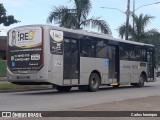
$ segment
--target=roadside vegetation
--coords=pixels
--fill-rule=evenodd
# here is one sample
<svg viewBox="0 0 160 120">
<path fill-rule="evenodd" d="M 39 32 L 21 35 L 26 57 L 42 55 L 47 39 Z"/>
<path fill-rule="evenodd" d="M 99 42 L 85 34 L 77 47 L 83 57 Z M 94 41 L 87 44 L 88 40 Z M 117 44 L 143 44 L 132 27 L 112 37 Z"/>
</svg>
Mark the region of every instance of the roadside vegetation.
<svg viewBox="0 0 160 120">
<path fill-rule="evenodd" d="M 77 29 L 84 29 L 86 27 L 96 29 L 102 33 L 109 34 L 111 34 L 111 30 L 110 30 L 109 26 L 105 20 L 103 20 L 99 17 L 94 17 L 88 18 L 90 12 L 92 7 L 91 1 L 89 0 L 71 0 L 69 1 L 74 3 L 73 8 L 69 8 L 68 6 L 57 6 L 53 7 L 53 9 L 50 13 L 48 17 L 47 22 L 50 23 L 55 22 L 53 23 L 59 24 L 59 26 L 68 28 Z"/>
<path fill-rule="evenodd" d="M 155 17 L 153 16 L 140 14 L 139 16 L 135 15 L 131 17 L 133 17 L 134 25 L 133 27 L 133 25 L 129 25 L 129 40 L 133 41 L 146 43 L 149 44 L 153 44 L 155 47 L 155 57 L 156 67 L 160 67 L 160 33 L 154 28 L 149 30 L 147 27 L 147 26 Z M 124 25 L 123 23 L 117 30 L 119 34 L 119 35 L 122 39 L 125 37 L 126 31 L 125 33 L 126 27 L 125 23 Z"/>
<path fill-rule="evenodd" d="M 5 77 L 7 73 L 7 69 L 6 62 L 5 60 L 0 60 L 0 77 Z"/>
<path fill-rule="evenodd" d="M 50 88 L 50 86 L 44 85 L 18 85 L 7 82 L 1 82 L 0 85 L 0 91 L 1 91 L 5 90 L 3 91 L 9 90 L 7 91 L 18 90 L 35 90 L 46 89 Z"/>
<path fill-rule="evenodd" d="M 21 21 L 16 20 L 13 15 L 7 15 L 6 12 L 7 12 L 3 5 L 3 3 L 0 3 L 0 24 L 3 24 L 4 26 L 8 26 L 12 24 L 20 22 Z"/>
<path fill-rule="evenodd" d="M 100 17 L 94 17 L 88 18 L 88 16 L 90 12 L 92 7 L 91 2 L 90 0 L 70 0 L 70 2 L 73 2 L 73 8 L 69 8 L 68 6 L 57 6 L 53 7 L 53 8 L 48 16 L 47 21 L 48 23 L 52 23 L 57 24 L 61 27 L 64 27 L 74 29 L 83 29 L 87 27 L 90 27 L 94 29 L 99 29 L 97 30 L 102 32 L 100 33 L 111 34 L 111 31 L 108 24 L 105 20 L 101 20 Z M 149 44 L 153 44 L 155 47 L 155 55 L 156 67 L 159 67 L 160 65 L 160 34 L 157 29 L 154 28 L 149 30 L 148 28 L 148 24 L 155 18 L 154 16 L 146 15 L 145 15 L 141 13 L 140 15 L 132 15 L 131 17 L 133 18 L 134 24 L 134 25 L 129 24 L 129 40 L 139 42 L 143 42 Z M 127 25 L 123 24 L 119 26 L 117 30 L 119 34 L 119 35 L 122 39 L 125 38 L 126 30 L 126 26 Z"/>
<path fill-rule="evenodd" d="M 9 26 L 16 23 L 20 22 L 20 21 L 15 19 L 13 15 L 9 15 L 8 16 L 7 11 L 3 5 L 3 3 L 0 3 L 0 25 Z M 6 70 L 7 65 L 6 67 L 6 61 L 5 60 L 1 60 L 0 58 L 0 77 L 5 77 L 6 76 L 6 72 L 7 68 Z"/>
</svg>

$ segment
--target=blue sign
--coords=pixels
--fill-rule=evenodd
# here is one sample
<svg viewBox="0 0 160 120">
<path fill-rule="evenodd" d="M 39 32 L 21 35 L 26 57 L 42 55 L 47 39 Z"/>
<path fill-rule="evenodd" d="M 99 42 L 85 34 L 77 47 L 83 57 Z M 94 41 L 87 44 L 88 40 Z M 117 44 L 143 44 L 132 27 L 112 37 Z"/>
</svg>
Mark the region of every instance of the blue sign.
<svg viewBox="0 0 160 120">
<path fill-rule="evenodd" d="M 109 60 L 107 58 L 105 61 L 105 65 L 107 68 L 109 64 Z"/>
<path fill-rule="evenodd" d="M 12 62 L 12 67 L 15 67 L 15 62 L 16 61 Z"/>
</svg>

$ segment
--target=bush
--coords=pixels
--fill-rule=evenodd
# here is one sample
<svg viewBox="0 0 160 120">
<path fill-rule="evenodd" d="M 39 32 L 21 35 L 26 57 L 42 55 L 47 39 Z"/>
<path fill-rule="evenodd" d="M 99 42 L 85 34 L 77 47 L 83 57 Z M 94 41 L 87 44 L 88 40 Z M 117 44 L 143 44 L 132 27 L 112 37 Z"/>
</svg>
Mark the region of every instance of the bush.
<svg viewBox="0 0 160 120">
<path fill-rule="evenodd" d="M 6 60 L 0 60 L 0 77 L 6 77 L 7 73 L 7 65 Z"/>
</svg>

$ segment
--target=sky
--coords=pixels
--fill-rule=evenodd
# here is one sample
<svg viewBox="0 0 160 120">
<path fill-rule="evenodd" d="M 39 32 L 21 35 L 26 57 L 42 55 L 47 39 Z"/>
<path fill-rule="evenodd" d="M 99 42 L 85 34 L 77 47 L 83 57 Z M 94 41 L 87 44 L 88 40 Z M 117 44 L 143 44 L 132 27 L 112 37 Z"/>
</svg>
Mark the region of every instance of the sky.
<svg viewBox="0 0 160 120">
<path fill-rule="evenodd" d="M 47 18 L 49 14 L 53 9 L 56 6 L 64 5 L 70 7 L 68 8 L 72 8 L 74 7 L 73 0 L 0 0 L 0 3 L 4 3 L 3 4 L 6 9 L 8 15 L 12 15 L 18 20 L 22 22 L 15 24 L 14 24 L 7 27 L 0 25 L 0 31 L 2 31 L 0 35 L 6 35 L 6 32 L 10 29 L 18 26 L 34 24 L 46 24 Z M 126 15 L 123 13 L 117 10 L 109 9 L 103 9 L 100 7 L 106 7 L 117 8 L 125 12 L 127 9 L 127 0 L 91 0 L 92 4 L 92 9 L 88 18 L 93 17 L 91 16 L 97 17 L 101 17 L 101 19 L 106 20 L 108 24 L 111 29 L 113 37 L 118 38 L 119 36 L 117 29 L 120 25 L 125 23 L 126 19 Z M 137 15 L 141 14 L 141 13 L 153 16 L 155 17 L 150 23 L 147 28 L 148 29 L 156 29 L 160 31 L 160 12 L 159 14 L 160 8 L 160 4 L 153 4 L 153 5 L 142 7 L 139 9 L 135 11 Z M 151 3 L 160 2 L 160 0 L 135 0 L 136 4 L 135 3 L 135 8 L 137 8 L 143 5 L 149 4 Z M 133 11 L 133 0 L 129 0 L 131 1 L 131 11 Z M 132 25 L 132 19 L 130 16 L 130 22 Z M 56 25 L 53 22 L 52 25 Z"/>
</svg>

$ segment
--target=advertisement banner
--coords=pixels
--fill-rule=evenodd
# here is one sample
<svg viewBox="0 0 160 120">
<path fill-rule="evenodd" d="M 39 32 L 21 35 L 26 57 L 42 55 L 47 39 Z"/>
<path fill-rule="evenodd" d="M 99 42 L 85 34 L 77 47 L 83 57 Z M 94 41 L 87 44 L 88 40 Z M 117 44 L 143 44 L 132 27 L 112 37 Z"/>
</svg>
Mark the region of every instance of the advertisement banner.
<svg viewBox="0 0 160 120">
<path fill-rule="evenodd" d="M 43 65 L 42 60 L 43 56 L 42 33 L 42 28 L 38 27 L 25 27 L 23 28 L 19 28 L 13 29 L 9 31 L 8 44 L 8 65 L 10 70 L 13 71 L 17 71 L 36 70 L 40 70 Z"/>
<path fill-rule="evenodd" d="M 61 55 L 63 54 L 63 32 L 62 31 L 52 30 L 50 32 L 50 51 L 52 54 Z"/>
</svg>

